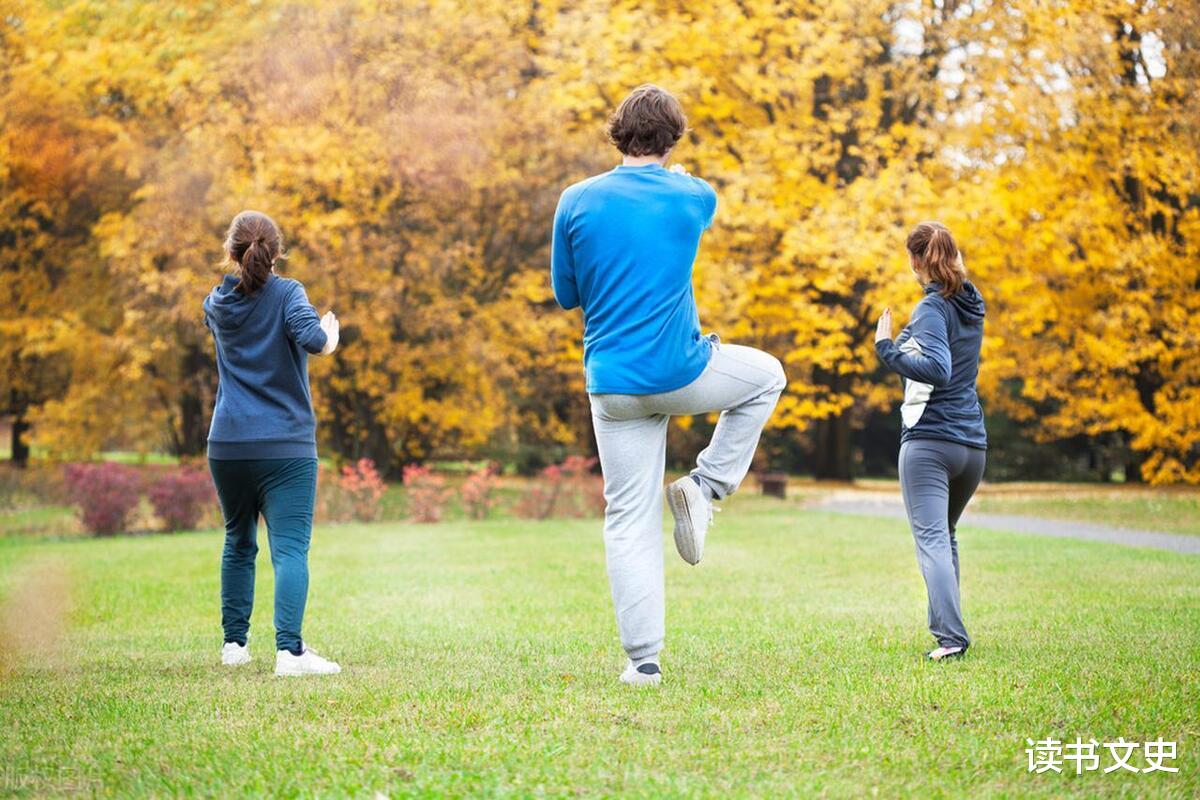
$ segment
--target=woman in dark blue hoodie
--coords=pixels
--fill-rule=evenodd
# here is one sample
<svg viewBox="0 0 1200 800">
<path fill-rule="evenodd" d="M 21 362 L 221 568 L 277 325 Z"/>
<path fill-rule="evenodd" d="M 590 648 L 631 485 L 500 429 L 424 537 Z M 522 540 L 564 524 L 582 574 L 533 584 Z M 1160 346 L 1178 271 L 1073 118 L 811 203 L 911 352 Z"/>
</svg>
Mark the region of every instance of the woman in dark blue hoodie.
<svg viewBox="0 0 1200 800">
<path fill-rule="evenodd" d="M 893 343 L 890 309 L 885 309 L 878 323 L 875 344 L 879 359 L 902 378 L 904 393 L 899 471 L 904 502 L 916 544 L 918 562 L 927 587 L 929 628 L 940 646 L 927 655 L 934 660 L 962 655 L 971 643 L 962 619 L 959 588 L 959 565 L 955 532 L 958 519 L 977 487 L 984 472 L 987 441 L 983 416 L 976 388 L 985 309 L 981 295 L 967 279 L 962 258 L 948 229 L 937 221 L 917 224 L 906 240 L 912 269 L 925 291 L 908 324 Z"/>
<path fill-rule="evenodd" d="M 223 663 L 232 667 L 250 662 L 247 640 L 253 602 L 257 524 L 260 513 L 265 520 L 275 577 L 276 674 L 291 676 L 340 673 L 340 667 L 307 648 L 300 635 L 308 588 L 308 557 L 317 479 L 316 425 L 307 372 L 307 356 L 332 353 L 338 344 L 339 324 L 331 311 L 319 319 L 300 282 L 274 275 L 274 265 L 282 254 L 281 233 L 272 219 L 257 211 L 244 211 L 233 220 L 224 245 L 228 265 L 235 269 L 204 301 L 204 318 L 215 342 L 219 382 L 208 442 L 209 464 L 225 518 L 226 535 L 221 568 L 222 623 L 224 630 Z"/>
</svg>

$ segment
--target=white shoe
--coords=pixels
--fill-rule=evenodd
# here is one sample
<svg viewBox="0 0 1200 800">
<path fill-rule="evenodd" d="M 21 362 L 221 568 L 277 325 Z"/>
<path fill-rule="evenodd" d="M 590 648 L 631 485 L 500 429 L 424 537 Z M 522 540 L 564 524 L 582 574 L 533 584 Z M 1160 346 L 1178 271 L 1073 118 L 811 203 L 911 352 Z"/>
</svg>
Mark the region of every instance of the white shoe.
<svg viewBox="0 0 1200 800">
<path fill-rule="evenodd" d="M 221 652 L 221 660 L 223 665 L 228 666 L 240 666 L 251 662 L 251 657 L 247 645 L 240 645 L 235 642 L 226 642 L 223 646 Z"/>
<path fill-rule="evenodd" d="M 341 673 L 341 669 L 339 665 L 318 655 L 315 651 L 302 644 L 303 651 L 301 655 L 297 656 L 286 650 L 278 650 L 276 659 L 275 676 L 329 675 Z"/>
<path fill-rule="evenodd" d="M 962 656 L 967 649 L 963 647 L 948 647 L 942 646 L 926 654 L 928 659 L 932 661 L 938 661 Z"/>
<path fill-rule="evenodd" d="M 662 679 L 661 670 L 656 662 L 646 662 L 635 668 L 633 662 L 629 661 L 625 669 L 620 676 L 620 681 L 625 684 L 635 686 L 656 686 L 660 684 Z"/>
<path fill-rule="evenodd" d="M 698 564 L 702 556 L 707 530 L 712 520 L 714 508 L 699 485 L 689 476 L 685 476 L 670 484 L 667 488 L 668 503 L 675 520 L 674 539 L 678 553 L 684 561 L 692 565 Z"/>
</svg>

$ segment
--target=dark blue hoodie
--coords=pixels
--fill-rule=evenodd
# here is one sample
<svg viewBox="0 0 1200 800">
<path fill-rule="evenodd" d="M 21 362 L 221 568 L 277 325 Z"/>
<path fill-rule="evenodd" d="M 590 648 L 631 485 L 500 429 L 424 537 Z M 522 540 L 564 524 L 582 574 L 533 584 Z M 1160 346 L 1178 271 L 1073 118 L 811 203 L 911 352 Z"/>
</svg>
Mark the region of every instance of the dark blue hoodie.
<svg viewBox="0 0 1200 800">
<path fill-rule="evenodd" d="M 217 460 L 316 458 L 316 422 L 312 405 L 307 369 L 307 355 L 319 353 L 327 341 L 316 312 L 299 281 L 272 275 L 256 294 L 248 297 L 235 288 L 240 279 L 228 274 L 204 301 L 204 319 L 215 340 L 219 382 L 208 442 L 208 457 Z"/>
<path fill-rule="evenodd" d="M 925 287 L 926 295 L 918 304 L 909 323 L 895 341 L 883 340 L 876 343 L 876 351 L 882 362 L 903 378 L 905 395 L 902 407 L 902 442 L 914 439 L 939 439 L 986 450 L 987 438 L 976 386 L 985 312 L 983 299 L 971 282 L 965 282 L 961 290 L 949 299 L 940 296 L 941 285 L 933 282 Z"/>
</svg>

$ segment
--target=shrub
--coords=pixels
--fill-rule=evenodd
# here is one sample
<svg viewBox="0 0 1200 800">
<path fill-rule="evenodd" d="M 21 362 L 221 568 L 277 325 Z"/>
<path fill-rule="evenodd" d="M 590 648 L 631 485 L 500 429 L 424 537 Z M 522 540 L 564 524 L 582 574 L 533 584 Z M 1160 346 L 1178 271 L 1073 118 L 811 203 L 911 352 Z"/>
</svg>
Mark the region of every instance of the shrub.
<svg viewBox="0 0 1200 800">
<path fill-rule="evenodd" d="M 376 469 L 372 459 L 363 458 L 354 463 L 343 466 L 338 481 L 341 490 L 349 500 L 350 514 L 354 519 L 366 522 L 378 519 L 380 511 L 380 502 L 386 490 L 386 485 Z"/>
<path fill-rule="evenodd" d="M 562 468 L 556 464 L 543 468 L 535 480 L 527 486 L 514 510 L 517 516 L 528 519 L 547 519 L 553 516 L 557 505 L 557 499 L 562 489 L 563 479 Z"/>
<path fill-rule="evenodd" d="M 489 465 L 472 473 L 464 483 L 460 494 L 463 508 L 467 516 L 471 519 L 479 520 L 486 519 L 499 500 L 495 496 L 495 490 L 499 483 L 494 466 Z"/>
<path fill-rule="evenodd" d="M 33 498 L 27 490 L 21 469 L 7 465 L 0 465 L 0 509 L 7 510 L 17 509 L 27 506 Z"/>
<path fill-rule="evenodd" d="M 89 532 L 101 535 L 111 535 L 125 529 L 131 516 L 139 503 L 141 482 L 136 471 L 124 465 L 109 462 L 95 463 L 69 464 L 64 469 L 64 478 L 79 509 L 82 523 Z"/>
<path fill-rule="evenodd" d="M 538 477 L 525 491 L 515 509 L 518 516 L 533 519 L 547 519 L 553 517 L 582 517 L 603 513 L 604 505 L 602 479 L 591 472 L 598 460 L 581 456 L 568 456 L 561 464 L 549 466 L 542 470 Z"/>
<path fill-rule="evenodd" d="M 64 470 L 56 466 L 32 463 L 22 469 L 10 464 L 0 464 L 0 509 L 17 509 L 69 505 L 73 505 L 73 497 L 65 482 Z"/>
<path fill-rule="evenodd" d="M 314 516 L 319 521 L 344 522 L 353 519 L 353 501 L 342 487 L 339 472 L 321 465 L 318 468 L 318 488 L 317 499 Z"/>
<path fill-rule="evenodd" d="M 604 513 L 603 478 L 594 471 L 599 459 L 580 456 L 568 456 L 560 466 L 565 477 L 565 490 L 560 493 L 559 501 L 561 508 L 561 516 L 581 517 L 594 516 Z"/>
<path fill-rule="evenodd" d="M 207 509 L 217 502 L 211 477 L 206 470 L 193 466 L 180 466 L 159 471 L 150 477 L 147 493 L 156 515 L 162 524 L 163 531 L 194 530 Z"/>
<path fill-rule="evenodd" d="M 428 467 L 413 464 L 405 467 L 403 471 L 403 483 L 406 488 L 408 512 L 409 519 L 416 522 L 440 522 L 451 493 L 445 486 L 445 479 L 435 474 Z"/>
</svg>

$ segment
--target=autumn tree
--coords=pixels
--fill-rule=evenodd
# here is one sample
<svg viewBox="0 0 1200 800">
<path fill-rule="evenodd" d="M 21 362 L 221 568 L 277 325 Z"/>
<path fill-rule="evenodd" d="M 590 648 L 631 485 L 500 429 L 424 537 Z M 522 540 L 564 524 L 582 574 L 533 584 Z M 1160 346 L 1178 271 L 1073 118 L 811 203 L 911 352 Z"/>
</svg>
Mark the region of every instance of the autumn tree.
<svg viewBox="0 0 1200 800">
<path fill-rule="evenodd" d="M 954 230 L 990 306 L 980 386 L 986 405 L 1049 443 L 1082 437 L 1126 456 L 1128 471 L 1156 481 L 1200 481 L 1200 349 L 1189 322 L 1200 309 L 1196 4 L 1145 0 L 867 3 L 760 0 L 470 2 L 459 0 L 169 4 L 83 0 L 64 5 L 0 0 L 0 304 L 0 410 L 15 419 L 13 453 L 22 458 L 29 431 L 48 454 L 86 456 L 111 445 L 189 454 L 202 453 L 216 378 L 199 302 L 217 281 L 223 228 L 244 207 L 264 209 L 281 223 L 291 254 L 279 269 L 306 282 L 313 302 L 343 319 L 343 349 L 312 367 L 323 445 L 346 457 L 368 456 L 392 468 L 418 458 L 483 455 L 530 463 L 591 445 L 577 319 L 554 308 L 545 274 L 550 221 L 560 188 L 614 163 L 600 132 L 606 114 L 631 86 L 651 79 L 682 97 L 692 126 L 674 157 L 717 186 L 722 203 L 695 270 L 703 321 L 729 338 L 763 346 L 783 358 L 792 381 L 774 420 L 776 451 L 807 454 L 785 465 L 843 479 L 856 472 L 852 433 L 894 411 L 898 386 L 878 374 L 870 334 L 882 306 L 909 309 L 921 296 L 903 256 L 903 235 L 920 218 L 941 218 Z"/>
<path fill-rule="evenodd" d="M 386 466 L 439 454 L 512 453 L 523 443 L 565 446 L 580 434 L 570 421 L 579 397 L 562 390 L 580 380 L 554 343 L 570 331 L 566 319 L 542 313 L 551 303 L 539 274 L 547 243 L 545 224 L 569 163 L 558 153 L 552 115 L 528 90 L 527 18 L 501 4 L 483 11 L 461 2 L 346 4 L 265 4 L 252 8 L 210 6 L 137 25 L 120 12 L 95 18 L 87 34 L 105 45 L 72 56 L 80 73 L 102 75 L 108 91 L 128 108 L 121 131 L 129 147 L 125 168 L 138 179 L 129 203 L 113 205 L 92 228 L 93 241 L 120 294 L 120 315 L 106 334 L 113 365 L 92 375 L 77 375 L 64 396 L 43 406 L 38 435 L 57 452 L 86 441 L 79 420 L 104 419 L 114 428 L 155 425 L 166 439 L 139 434 L 136 441 L 186 454 L 202 453 L 216 377 L 207 333 L 200 324 L 199 302 L 216 280 L 223 228 L 240 208 L 267 209 L 282 225 L 291 255 L 279 268 L 304 280 L 315 303 L 337 309 L 344 325 L 339 357 L 315 362 L 313 372 L 324 440 L 345 456 L 370 456 Z M 104 392 L 118 368 L 128 395 L 115 415 Z M 144 30 L 145 39 L 119 40 L 118 30 Z M 287 47 L 257 46 L 271 38 L 287 38 Z"/>
<path fill-rule="evenodd" d="M 1125 474 L 1157 482 L 1200 481 L 1200 339 L 1191 320 L 1200 312 L 1200 145 L 1195 80 L 1200 71 L 1200 22 L 1195 4 L 1108 2 L 1052 14 L 1033 4 L 1013 8 L 1005 27 L 998 21 L 993 33 L 1026 57 L 1000 61 L 998 53 L 979 53 L 976 68 L 1007 88 L 1005 98 L 979 99 L 977 123 L 959 137 L 974 159 L 990 166 L 977 172 L 977 181 L 956 186 L 958 224 L 969 233 L 973 265 L 993 292 L 983 391 L 995 405 L 1029 422 L 1045 441 L 1086 434 L 1092 441 L 1116 440 L 1130 455 Z"/>
<path fill-rule="evenodd" d="M 1148 478 L 1197 481 L 1197 341 L 1187 326 L 1196 302 L 1195 6 L 1169 3 L 1042 4 L 1037 2 L 827 3 L 711 0 L 699 3 L 559 3 L 546 11 L 553 34 L 544 59 L 547 87 L 575 110 L 575 125 L 595 130 L 613 101 L 634 84 L 652 79 L 682 94 L 694 129 L 676 157 L 718 185 L 722 199 L 717 228 L 707 237 L 697 271 L 703 318 L 784 358 L 791 382 L 773 424 L 808 436 L 817 476 L 846 478 L 852 473 L 850 431 L 868 415 L 895 402 L 894 384 L 878 385 L 870 340 L 873 320 L 885 303 L 911 307 L 919 297 L 902 253 L 903 234 L 919 218 L 943 218 L 956 230 L 991 306 L 981 388 L 989 407 L 1007 411 L 1047 439 L 1120 433 L 1144 457 Z M 1146 42 L 1162 43 L 1159 51 L 1147 56 Z"/>
<path fill-rule="evenodd" d="M 936 185 L 945 181 L 945 167 L 937 158 L 936 130 L 946 107 L 937 89 L 940 62 L 937 54 L 903 41 L 904 24 L 920 26 L 922 19 L 905 19 L 906 6 L 890 3 L 742 2 L 712 0 L 700 3 L 563 3 L 555 15 L 556 50 L 546 56 L 547 78 L 577 111 L 576 124 L 595 129 L 608 108 L 626 89 L 643 81 L 662 82 L 684 97 L 692 131 L 676 156 L 720 189 L 718 224 L 706 239 L 697 269 L 703 320 L 728 336 L 751 341 L 782 357 L 790 383 L 773 421 L 776 428 L 809 436 L 814 471 L 821 477 L 849 478 L 851 471 L 850 427 L 888 400 L 873 379 L 876 366 L 869 335 L 883 302 L 899 296 L 904 282 L 900 253 L 906 224 L 937 206 Z"/>
<path fill-rule="evenodd" d="M 12 460 L 22 466 L 29 458 L 28 428 L 45 403 L 63 397 L 88 369 L 89 355 L 105 349 L 104 328 L 117 314 L 91 229 L 105 208 L 128 194 L 132 184 L 108 159 L 121 148 L 119 127 L 105 109 L 111 98 L 102 93 L 86 95 L 60 55 L 67 39 L 39 4 L 9 2 L 0 7 L 0 269 L 4 272 L 0 287 L 0 408 L 12 417 Z"/>
</svg>

